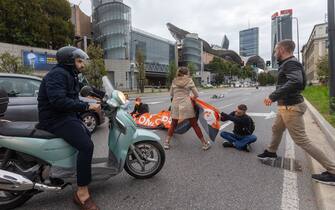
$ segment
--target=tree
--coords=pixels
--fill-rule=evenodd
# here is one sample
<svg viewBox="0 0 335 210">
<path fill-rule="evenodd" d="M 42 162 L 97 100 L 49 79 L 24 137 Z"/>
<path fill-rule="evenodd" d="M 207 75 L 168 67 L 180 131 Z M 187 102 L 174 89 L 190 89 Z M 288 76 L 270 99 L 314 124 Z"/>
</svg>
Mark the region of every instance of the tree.
<svg viewBox="0 0 335 210">
<path fill-rule="evenodd" d="M 102 77 L 107 74 L 105 67 L 103 56 L 103 50 L 99 45 L 91 44 L 87 49 L 87 54 L 89 55 L 90 59 L 89 63 L 86 67 L 84 73 L 85 76 L 91 85 L 99 89 L 103 88 L 102 87 Z"/>
<path fill-rule="evenodd" d="M 317 72 L 319 79 L 319 81 L 323 84 L 327 84 L 329 79 L 329 68 L 328 55 L 326 55 L 324 56 L 318 60 L 318 63 L 316 64 L 317 68 Z"/>
<path fill-rule="evenodd" d="M 272 75 L 269 73 L 263 73 L 265 72 L 261 73 L 258 76 L 258 82 L 260 86 L 273 85 L 275 84 L 276 80 L 276 78 Z"/>
<path fill-rule="evenodd" d="M 138 74 L 138 86 L 140 90 L 141 93 L 144 93 L 144 89 L 146 81 L 146 76 L 145 67 L 145 63 L 144 65 L 145 59 L 143 53 L 141 49 L 138 49 L 136 53 L 136 67 L 139 73 Z"/>
<path fill-rule="evenodd" d="M 32 73 L 32 69 L 28 67 L 22 65 L 21 59 L 6 52 L 0 55 L 0 72 L 9 73 L 26 74 L 30 74 Z"/>
<path fill-rule="evenodd" d="M 0 41 L 2 42 L 40 47 L 57 49 L 61 47 L 72 43 L 74 36 L 74 29 L 72 23 L 70 22 L 71 14 L 71 10 L 69 2 L 65 0 L 34 0 L 24 1 L 2 0 L 0 2 Z"/>
<path fill-rule="evenodd" d="M 170 87 L 174 78 L 175 78 L 177 71 L 177 66 L 175 62 L 176 61 L 172 61 L 172 63 L 171 61 L 168 67 L 168 72 L 167 83 L 168 87 Z"/>
</svg>

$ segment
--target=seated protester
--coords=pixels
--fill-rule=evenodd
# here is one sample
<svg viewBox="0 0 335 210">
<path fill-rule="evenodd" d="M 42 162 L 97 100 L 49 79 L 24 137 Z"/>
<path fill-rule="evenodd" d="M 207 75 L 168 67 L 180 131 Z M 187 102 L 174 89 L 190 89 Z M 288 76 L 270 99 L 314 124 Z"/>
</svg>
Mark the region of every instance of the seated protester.
<svg viewBox="0 0 335 210">
<path fill-rule="evenodd" d="M 137 97 L 135 100 L 135 106 L 133 112 L 129 113 L 134 117 L 138 117 L 143 114 L 149 112 L 149 108 L 147 104 L 142 103 L 142 101 L 140 97 Z"/>
<path fill-rule="evenodd" d="M 247 105 L 242 104 L 238 106 L 236 110 L 229 114 L 229 115 L 223 112 L 221 114 L 221 121 L 225 121 L 229 120 L 234 122 L 234 128 L 233 133 L 226 132 L 224 131 L 220 134 L 222 138 L 226 139 L 228 141 L 224 141 L 223 146 L 226 147 L 234 147 L 239 150 L 243 150 L 247 152 L 249 152 L 248 147 L 248 145 L 256 141 L 257 137 L 251 134 L 254 132 L 255 126 L 253 121 L 251 117 L 246 114 L 247 109 Z"/>
</svg>

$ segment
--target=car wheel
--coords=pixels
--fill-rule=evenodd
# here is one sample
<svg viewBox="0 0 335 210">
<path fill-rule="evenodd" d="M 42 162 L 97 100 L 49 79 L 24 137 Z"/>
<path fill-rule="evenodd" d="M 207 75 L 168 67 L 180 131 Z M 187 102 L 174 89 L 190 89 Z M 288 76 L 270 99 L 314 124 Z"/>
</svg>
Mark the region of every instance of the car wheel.
<svg viewBox="0 0 335 210">
<path fill-rule="evenodd" d="M 89 113 L 85 113 L 81 115 L 82 119 L 88 130 L 92 133 L 94 132 L 98 124 L 98 119 L 96 115 L 94 113 L 88 112 Z"/>
</svg>

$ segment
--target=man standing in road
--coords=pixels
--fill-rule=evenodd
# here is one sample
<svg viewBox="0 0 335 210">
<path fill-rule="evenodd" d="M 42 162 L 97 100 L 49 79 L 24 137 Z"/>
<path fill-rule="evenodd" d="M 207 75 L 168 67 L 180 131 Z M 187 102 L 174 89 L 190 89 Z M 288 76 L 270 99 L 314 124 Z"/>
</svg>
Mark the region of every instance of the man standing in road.
<svg viewBox="0 0 335 210">
<path fill-rule="evenodd" d="M 306 76 L 302 65 L 293 55 L 295 44 L 292 40 L 283 40 L 276 45 L 275 50 L 275 55 L 279 63 L 278 78 L 276 89 L 269 97 L 264 100 L 265 105 L 269 106 L 274 102 L 278 102 L 278 113 L 272 128 L 272 140 L 268 147 L 262 154 L 258 155 L 258 158 L 263 159 L 272 158 L 276 158 L 277 156 L 276 152 L 281 141 L 283 132 L 287 129 L 294 142 L 303 149 L 323 166 L 327 171 L 320 174 L 315 174 L 311 177 L 316 181 L 327 184 L 334 185 L 335 183 L 335 163 L 331 160 L 318 148 L 311 141 L 306 134 L 303 116 L 307 108 L 301 93 L 304 89 L 306 85 Z"/>
<path fill-rule="evenodd" d="M 229 120 L 233 122 L 234 122 L 234 128 L 233 133 L 231 133 L 224 131 L 221 132 L 220 136 L 228 141 L 223 141 L 223 147 L 234 147 L 239 150 L 243 150 L 244 151 L 249 152 L 248 147 L 248 145 L 256 141 L 257 137 L 253 134 L 253 132 L 255 128 L 254 123 L 251 117 L 246 114 L 247 108 L 248 107 L 244 104 L 240 104 L 235 111 L 234 111 L 229 114 L 227 114 L 223 112 L 221 114 L 221 121 L 225 121 Z"/>
</svg>

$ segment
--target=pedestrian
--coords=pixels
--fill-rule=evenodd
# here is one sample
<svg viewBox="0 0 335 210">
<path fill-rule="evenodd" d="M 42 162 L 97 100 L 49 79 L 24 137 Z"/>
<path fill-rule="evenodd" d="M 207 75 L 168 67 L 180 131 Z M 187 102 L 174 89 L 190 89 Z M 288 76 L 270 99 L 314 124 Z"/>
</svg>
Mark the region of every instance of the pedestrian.
<svg viewBox="0 0 335 210">
<path fill-rule="evenodd" d="M 63 139 L 78 151 L 76 168 L 77 174 L 77 182 L 78 188 L 74 195 L 74 202 L 84 210 L 97 210 L 99 209 L 92 199 L 89 193 L 88 186 L 91 181 L 91 164 L 94 146 L 91 138 L 90 133 L 82 121 L 78 113 L 90 110 L 98 110 L 101 108 L 99 104 L 90 104 L 79 101 L 79 94 L 80 86 L 78 78 L 78 74 L 84 70 L 85 62 L 88 58 L 88 55 L 80 49 L 68 46 L 57 50 L 56 57 L 58 63 L 43 79 L 39 89 L 38 99 L 39 121 L 37 128 L 47 131 L 54 134 L 58 137 Z"/>
<path fill-rule="evenodd" d="M 125 103 L 125 104 L 120 107 L 122 108 L 129 113 L 131 111 L 130 106 L 131 106 L 129 98 L 129 96 L 127 93 L 123 95 L 125 95 L 125 100 L 126 98 Z"/>
<path fill-rule="evenodd" d="M 251 117 L 246 114 L 247 108 L 246 104 L 241 104 L 236 108 L 237 109 L 229 114 L 227 114 L 223 112 L 221 114 L 221 121 L 225 121 L 229 120 L 233 122 L 234 122 L 234 128 L 233 133 L 228 132 L 224 131 L 221 132 L 221 137 L 227 141 L 223 141 L 223 147 L 234 147 L 239 150 L 243 150 L 244 151 L 249 152 L 248 145 L 249 145 L 257 140 L 257 138 L 253 133 L 255 129 L 255 127 L 254 122 Z"/>
<path fill-rule="evenodd" d="M 173 81 L 170 90 L 170 94 L 172 98 L 171 114 L 172 122 L 170 127 L 168 131 L 168 134 L 164 143 L 164 148 L 169 150 L 170 146 L 170 142 L 174 133 L 175 129 L 178 124 L 178 121 L 189 120 L 191 125 L 198 137 L 202 143 L 202 149 L 207 150 L 211 147 L 210 142 L 205 140 L 201 130 L 198 124 L 193 103 L 191 99 L 190 93 L 192 92 L 194 98 L 197 98 L 199 94 L 192 79 L 189 74 L 189 69 L 186 67 L 180 67 L 177 72 L 177 76 Z"/>
<path fill-rule="evenodd" d="M 138 96 L 135 100 L 135 104 L 134 109 L 131 113 L 132 116 L 134 117 L 138 117 L 143 114 L 145 113 L 149 113 L 149 108 L 147 104 L 142 103 L 142 99 L 139 97 Z"/>
<path fill-rule="evenodd" d="M 283 132 L 287 129 L 294 142 L 303 149 L 323 166 L 327 171 L 320 174 L 315 174 L 311 177 L 316 181 L 327 184 L 335 185 L 335 162 L 326 156 L 323 151 L 316 146 L 307 136 L 306 134 L 303 116 L 307 108 L 301 93 L 304 89 L 306 85 L 306 76 L 302 64 L 295 58 L 293 54 L 295 47 L 295 43 L 291 40 L 283 40 L 276 45 L 275 50 L 275 55 L 278 61 L 279 66 L 278 73 L 278 78 L 276 90 L 269 95 L 269 97 L 264 100 L 265 106 L 270 106 L 273 102 L 277 102 L 278 106 L 278 112 L 272 128 L 272 138 L 271 142 L 267 148 L 262 154 L 258 155 L 259 159 L 276 158 L 277 156 L 276 152 L 281 141 Z"/>
</svg>

